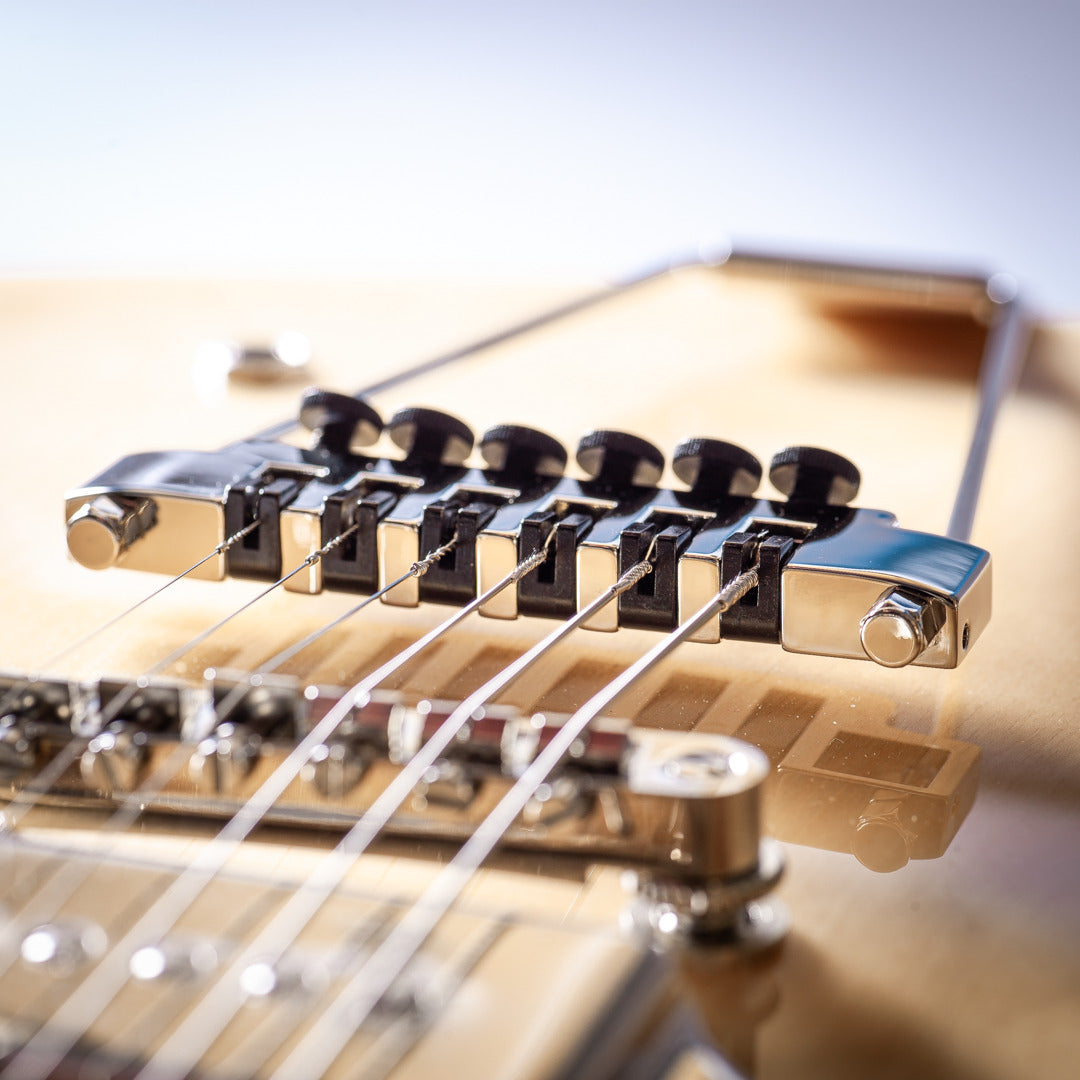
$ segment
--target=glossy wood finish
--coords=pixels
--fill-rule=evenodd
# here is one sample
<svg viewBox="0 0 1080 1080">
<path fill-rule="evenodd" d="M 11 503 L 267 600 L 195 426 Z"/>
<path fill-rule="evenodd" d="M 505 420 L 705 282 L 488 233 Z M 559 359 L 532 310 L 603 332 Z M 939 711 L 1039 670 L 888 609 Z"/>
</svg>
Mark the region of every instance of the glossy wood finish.
<svg viewBox="0 0 1080 1080">
<path fill-rule="evenodd" d="M 682 980 L 737 1063 L 762 1077 L 1069 1076 L 1080 1052 L 1080 858 L 1080 739 L 1076 726 L 1080 523 L 1080 328 L 1040 328 L 1019 393 L 1004 410 L 973 539 L 994 555 L 994 620 L 959 671 L 884 670 L 868 663 L 823 660 L 750 644 L 694 645 L 627 695 L 616 710 L 649 725 L 733 732 L 760 744 L 780 767 L 769 796 L 769 826 L 788 844 L 789 872 L 782 888 L 795 928 L 775 963 L 738 972 L 708 954 L 686 957 Z M 547 287 L 331 282 L 101 281 L 0 282 L 0 341 L 8 387 L 0 444 L 5 464 L 0 559 L 0 667 L 25 670 L 147 592 L 156 579 L 125 572 L 92 573 L 66 560 L 60 509 L 63 492 L 127 452 L 220 446 L 294 411 L 302 385 L 238 386 L 193 377 L 194 350 L 206 338 L 260 340 L 291 327 L 310 334 L 317 352 L 312 381 L 347 391 L 575 292 Z M 784 445 L 826 445 L 857 461 L 864 476 L 858 504 L 892 510 L 906 527 L 943 530 L 973 416 L 978 330 L 945 319 L 823 317 L 779 289 L 694 271 L 375 399 L 384 415 L 412 403 L 460 414 L 478 431 L 501 421 L 530 424 L 556 433 L 569 447 L 589 428 L 621 426 L 670 450 L 686 434 L 729 439 L 767 458 Z M 253 594 L 253 584 L 183 583 L 62 667 L 66 673 L 134 673 Z M 195 676 L 207 666 L 248 667 L 348 606 L 347 597 L 282 595 L 202 645 L 175 673 Z M 506 695 L 515 704 L 566 708 L 578 704 L 655 639 L 643 631 L 583 635 Z M 421 693 L 461 697 L 548 628 L 541 623 L 477 620 L 401 678 Z M 379 609 L 355 629 L 344 628 L 291 665 L 294 673 L 341 684 L 434 624 L 440 611 Z M 569 906 L 614 926 L 622 901 L 615 870 L 595 871 L 571 887 L 506 870 L 489 877 L 503 897 L 526 896 L 556 922 Z M 857 825 L 873 797 L 884 815 L 924 814 L 906 826 L 916 858 L 894 873 L 874 873 L 849 853 Z M 498 970 L 499 998 L 521 992 L 514 964 Z"/>
</svg>

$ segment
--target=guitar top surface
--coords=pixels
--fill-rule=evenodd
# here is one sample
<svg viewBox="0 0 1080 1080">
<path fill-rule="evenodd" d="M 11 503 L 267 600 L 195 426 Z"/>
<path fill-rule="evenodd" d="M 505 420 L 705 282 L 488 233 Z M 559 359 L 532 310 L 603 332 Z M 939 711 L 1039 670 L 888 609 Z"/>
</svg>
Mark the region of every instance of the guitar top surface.
<svg viewBox="0 0 1080 1080">
<path fill-rule="evenodd" d="M 758 1077 L 1069 1077 L 1080 1054 L 1080 735 L 1077 724 L 1080 653 L 1080 484 L 1080 329 L 1061 324 L 1036 327 L 1026 367 L 997 424 L 971 542 L 993 556 L 993 617 L 959 668 L 886 667 L 737 640 L 685 645 L 606 711 L 644 728 L 731 735 L 759 746 L 775 768 L 764 789 L 764 830 L 784 843 L 787 869 L 776 894 L 789 908 L 793 927 L 782 947 L 737 983 L 709 951 L 691 952 L 675 965 L 674 992 L 689 996 L 731 1061 Z M 0 547 L 0 670 L 26 672 L 146 594 L 159 579 L 129 570 L 89 571 L 67 557 L 62 496 L 125 455 L 166 449 L 217 450 L 294 413 L 306 382 L 348 392 L 577 294 L 574 288 L 499 284 L 101 279 L 0 281 L 0 345 L 9 382 L 1 443 L 5 486 Z M 666 451 L 688 435 L 730 440 L 766 460 L 788 445 L 829 446 L 855 461 L 863 477 L 856 505 L 887 511 L 907 530 L 943 533 L 974 419 L 981 329 L 960 319 L 823 308 L 773 284 L 690 271 L 371 397 L 384 417 L 404 406 L 434 407 L 465 419 L 478 433 L 498 424 L 534 425 L 570 447 L 594 428 L 636 432 Z M 460 963 L 500 989 L 479 1012 L 462 996 L 459 1032 L 498 1031 L 499 997 L 513 998 L 517 957 L 533 956 L 536 976 L 505 1015 L 536 1023 L 538 1009 L 572 1042 L 575 1020 L 559 993 L 611 995 L 646 971 L 617 935 L 622 895 L 615 866 L 566 867 L 524 852 L 485 872 L 472 908 L 458 914 Z M 63 678 L 133 677 L 256 594 L 256 581 L 182 582 L 62 664 Z M 247 671 L 344 610 L 355 597 L 278 591 L 180 659 L 169 677 L 197 681 L 206 669 Z M 546 619 L 473 619 L 388 687 L 407 696 L 460 700 L 550 629 Z M 499 699 L 517 709 L 570 713 L 655 642 L 650 630 L 627 629 L 611 635 L 581 631 Z M 302 682 L 345 688 L 445 617 L 446 608 L 372 604 L 354 630 L 335 632 L 285 669 Z M 206 341 L 265 341 L 292 329 L 309 336 L 315 352 L 303 377 L 263 383 L 230 379 L 199 350 Z M 395 897 L 415 895 L 430 869 L 410 840 L 370 857 L 354 903 L 373 919 L 381 880 L 400 875 Z M 249 846 L 253 866 L 278 865 L 287 887 L 328 840 L 284 830 Z M 521 1044 L 490 1034 L 495 1075 L 542 1075 L 555 1049 L 532 1029 Z M 91 812 L 68 809 L 26 831 L 36 844 L 87 847 Z M 171 819 L 153 857 L 186 861 L 207 830 Z M 431 1040 L 405 1059 L 421 1077 L 441 1061 Z M 487 915 L 516 908 L 521 919 L 496 942 Z M 244 1060 L 243 1045 L 218 1049 L 224 1076 Z M 256 904 L 258 889 L 238 871 L 227 887 Z M 118 876 L 98 889 L 107 909 L 126 887 Z M 903 837 L 902 856 L 880 844 Z"/>
</svg>

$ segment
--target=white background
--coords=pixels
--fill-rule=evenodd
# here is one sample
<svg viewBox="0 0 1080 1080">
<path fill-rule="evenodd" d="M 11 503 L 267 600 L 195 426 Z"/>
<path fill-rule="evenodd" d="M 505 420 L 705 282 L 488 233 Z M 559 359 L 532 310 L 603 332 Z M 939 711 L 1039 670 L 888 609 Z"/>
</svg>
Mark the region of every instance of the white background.
<svg viewBox="0 0 1080 1080">
<path fill-rule="evenodd" d="M 5 4 L 0 33 L 0 272 L 340 272 L 402 276 L 583 276 L 623 271 L 730 233 L 808 251 L 918 254 L 1014 271 L 1044 311 L 1080 312 L 1080 209 L 1078 10 L 1076 3 L 848 2 L 844 0 L 638 3 L 310 2 L 60 3 Z"/>
</svg>

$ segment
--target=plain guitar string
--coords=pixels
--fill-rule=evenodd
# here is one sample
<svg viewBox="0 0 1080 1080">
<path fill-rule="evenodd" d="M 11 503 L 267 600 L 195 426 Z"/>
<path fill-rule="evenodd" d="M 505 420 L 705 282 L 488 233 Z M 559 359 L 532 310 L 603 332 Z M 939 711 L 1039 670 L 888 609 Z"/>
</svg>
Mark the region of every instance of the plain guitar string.
<svg viewBox="0 0 1080 1080">
<path fill-rule="evenodd" d="M 605 294 L 601 295 L 597 298 L 599 299 L 603 299 L 612 294 L 607 293 Z M 653 275 L 646 275 L 644 279 L 641 280 L 647 280 Z M 716 598 L 719 599 L 722 597 L 723 597 L 723 593 L 722 593 Z M 293 571 L 296 572 L 297 572 L 304 567 L 303 566 L 302 564 L 301 567 L 298 568 L 297 571 Z M 679 633 L 683 627 L 680 627 L 679 631 L 674 632 L 677 634 L 679 634 Z M 216 627 L 212 627 L 212 629 L 210 632 L 212 633 L 215 628 L 216 630 Z M 530 324 L 524 324 L 525 328 L 528 328 L 528 325 Z M 453 899 L 452 898 L 449 902 L 449 903 L 453 903 Z M 403 963 L 407 963 L 407 957 L 406 960 L 403 961 Z M 234 612 L 234 616 L 235 614 L 236 616 L 239 611 L 238 612 Z M 579 714 L 575 714 L 576 718 Z M 588 720 L 586 720 L 585 723 L 588 723 Z M 286 766 L 288 763 L 288 761 L 286 761 Z M 693 617 L 697 619 L 699 617 Z M 584 711 L 579 711 L 579 713 L 582 712 Z M 449 362 L 447 361 L 449 360 L 445 361 L 443 362 Z M 516 784 L 515 787 L 514 789 L 516 789 Z M 332 1059 L 333 1062 L 333 1058 L 329 1058 Z M 270 587 L 273 588 L 273 586 Z M 243 609 L 244 608 L 240 609 L 243 610 Z M 585 707 L 588 708 L 588 706 Z M 572 305 L 571 308 L 573 307 Z M 118 706 L 121 707 L 123 706 Z M 513 793 L 513 788 L 512 791 Z M 224 832 L 226 831 L 221 831 Z M 78 995 L 78 990 L 77 993 Z M 23 1056 L 22 1054 L 21 1057 Z M 309 563 L 308 565 L 310 565 Z M 680 637 L 679 639 L 681 639 Z M 196 642 L 195 644 L 197 644 Z M 675 644 L 677 644 L 676 642 Z M 230 824 L 232 824 L 231 822 Z M 29 1049 L 28 1047 L 27 1049 Z M 164 586 L 163 587 L 164 589 Z M 231 616 L 230 617 L 231 619 Z M 104 627 L 103 628 L 104 630 Z M 602 692 L 603 694 L 603 691 Z M 556 763 L 557 765 L 557 762 Z M 392 980 L 391 981 L 392 983 Z M 335 1055 L 336 1057 L 336 1054 Z"/>
<path fill-rule="evenodd" d="M 142 813 L 153 808 L 153 799 L 176 774 L 190 758 L 191 740 L 186 740 L 176 747 L 173 751 L 138 788 L 125 796 L 119 807 L 101 827 L 100 832 L 121 833 L 130 828 Z M 408 571 L 288 648 L 276 654 L 251 674 L 251 680 L 268 673 L 390 591 L 411 578 L 422 576 L 456 546 L 458 538 L 456 533 L 449 541 L 412 565 Z M 34 919 L 40 923 L 52 917 L 77 890 L 93 870 L 93 865 L 78 860 L 63 864 L 46 877 L 44 887 L 39 886 L 34 898 Z M 548 546 L 546 542 L 544 547 L 526 560 L 487 594 L 466 608 L 460 610 L 381 668 L 384 678 L 401 666 L 481 604 L 538 564 L 546 557 Z M 17 956 L 17 944 L 13 938 L 5 944 L 0 940 L 0 975 Z M 215 727 L 224 721 L 241 699 L 228 695 L 214 711 Z M 99 858 L 107 857 L 115 844 L 98 851 Z"/>
<path fill-rule="evenodd" d="M 0 696 L 0 717 L 4 716 L 7 710 L 19 696 L 39 685 L 49 671 L 62 661 L 66 659 L 176 584 L 185 579 L 211 559 L 224 553 L 259 526 L 260 522 L 256 519 L 216 545 L 214 549 L 183 571 L 156 588 L 131 605 L 48 658 L 39 665 L 38 671 L 18 680 Z"/>
<path fill-rule="evenodd" d="M 395 387 L 435 370 L 464 360 L 615 298 L 648 283 L 662 278 L 678 268 L 712 264 L 698 256 L 687 259 L 671 260 L 633 275 L 604 288 L 576 298 L 440 355 L 417 363 L 358 391 L 355 397 L 363 397 Z M 10 802 L 5 813 L 0 813 L 0 840 L 37 801 L 37 797 L 50 789 L 85 748 L 86 740 L 75 739 Z M 224 552 L 257 527 L 256 520 L 218 545 L 212 551 L 175 578 L 156 589 L 140 601 L 40 665 L 39 669 L 50 667 L 178 581 L 186 577 L 210 559 Z M 34 675 L 8 688 L 0 702 L 0 717 L 16 696 L 40 682 L 40 675 Z M 297 421 L 291 419 L 263 430 L 255 438 L 275 438 L 294 429 Z M 306 559 L 301 566 L 265 591 L 270 591 L 313 562 Z M 193 639 L 184 649 L 195 647 L 199 642 Z M 215 625 L 204 636 L 217 630 Z"/>
<path fill-rule="evenodd" d="M 543 545 L 485 593 L 460 609 L 415 642 L 392 657 L 378 669 L 380 683 L 404 666 L 473 612 L 546 560 L 555 533 L 552 529 Z M 407 572 L 297 642 L 276 654 L 251 673 L 247 686 L 253 685 L 257 676 L 271 673 L 282 664 L 408 579 L 422 576 L 456 546 L 458 538 L 456 533 L 449 541 L 413 564 Z M 102 832 L 122 832 L 131 827 L 141 814 L 153 808 L 153 799 L 190 757 L 191 739 L 178 745 L 172 753 L 138 789 L 126 795 L 118 808 L 101 827 Z M 51 918 L 74 893 L 92 871 L 93 866 L 74 860 L 56 869 L 44 888 L 39 887 L 34 899 L 34 919 L 39 923 Z M 233 696 L 242 686 L 231 691 L 213 711 L 215 727 L 225 721 L 243 695 Z M 6 946 L 0 940 L 0 975 L 17 955 L 16 943 L 13 938 Z M 99 850 L 99 858 L 107 857 L 112 849 Z"/>
<path fill-rule="evenodd" d="M 101 709 L 97 721 L 98 730 L 103 730 L 152 678 L 164 671 L 234 619 L 334 549 L 359 528 L 358 522 L 340 533 L 321 548 L 307 556 L 301 563 L 214 624 L 172 651 L 130 682 Z M 47 793 L 86 748 L 90 740 L 88 736 L 74 736 L 47 765 L 12 798 L 0 816 L 0 839 L 14 831 L 22 817 Z"/>
<path fill-rule="evenodd" d="M 336 848 L 325 856 L 276 915 L 230 965 L 159 1050 L 148 1076 L 157 1076 L 165 1062 L 165 1075 L 182 1075 L 195 1064 L 247 997 L 241 976 L 252 963 L 268 964 L 277 961 L 338 887 L 361 854 L 376 839 L 428 769 L 435 764 L 473 716 L 569 634 L 653 570 L 654 541 L 644 559 L 633 566 L 595 600 L 559 626 L 463 700 L 339 842 Z"/>
<path fill-rule="evenodd" d="M 129 978 L 129 958 L 138 949 L 159 942 L 220 871 L 301 770 L 315 748 L 329 738 L 344 719 L 399 663 L 399 656 L 411 657 L 423 639 L 352 687 L 307 734 L 220 831 L 195 857 L 144 915 L 139 918 L 10 1063 L 8 1075 L 23 1080 L 48 1075 L 103 1012 Z M 592 602 L 573 615 L 472 694 L 454 710 L 409 761 L 275 918 L 302 930 L 358 855 L 364 851 L 410 794 L 427 770 L 442 756 L 476 711 L 564 638 L 652 571 L 652 546 L 646 558 L 629 569 Z M 202 1006 L 213 998 L 208 994 L 196 1008 L 201 1016 Z M 489 590 L 475 605 L 486 602 L 495 590 Z M 186 1054 L 193 1044 L 189 1041 L 177 1050 Z M 515 570 L 508 578 L 515 581 L 521 575 Z"/>
<path fill-rule="evenodd" d="M 303 1080 L 307 1077 L 324 1075 L 361 1025 L 382 1000 L 527 805 L 599 713 L 711 619 L 730 608 L 758 584 L 757 564 L 735 576 L 714 598 L 589 699 L 561 727 L 415 903 L 407 911 L 338 995 L 332 1005 L 323 1011 L 273 1074 L 270 1080 Z M 147 1068 L 145 1079 L 158 1074 Z"/>
<path fill-rule="evenodd" d="M 364 397 L 396 387 L 438 369 L 464 360 L 615 298 L 650 282 L 663 278 L 676 269 L 698 265 L 715 265 L 706 259 L 692 257 L 671 260 L 549 309 L 440 355 L 419 362 L 358 391 L 354 396 Z M 210 552 L 180 574 L 166 582 L 133 605 L 39 665 L 39 671 L 9 687 L 0 700 L 0 718 L 18 695 L 40 683 L 42 672 L 70 655 L 177 582 L 184 579 L 212 558 L 223 553 L 255 529 L 259 523 L 257 519 L 221 542 Z M 266 428 L 253 438 L 270 439 L 292 431 L 298 424 L 294 418 Z M 47 791 L 74 761 L 70 756 L 54 775 L 48 767 L 31 783 L 42 783 Z M 0 814 L 0 837 L 6 829 L 5 818 Z M 311 564 L 305 561 L 294 573 Z"/>
</svg>

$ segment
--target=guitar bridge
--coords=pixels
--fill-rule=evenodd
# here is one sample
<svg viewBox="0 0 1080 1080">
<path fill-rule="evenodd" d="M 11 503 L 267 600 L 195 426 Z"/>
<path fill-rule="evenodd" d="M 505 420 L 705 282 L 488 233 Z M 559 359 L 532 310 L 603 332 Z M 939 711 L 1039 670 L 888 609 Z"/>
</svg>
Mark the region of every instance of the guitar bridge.
<svg viewBox="0 0 1080 1080">
<path fill-rule="evenodd" d="M 590 432 L 579 445 L 578 461 L 595 472 L 587 480 L 552 474 L 551 461 L 566 458 L 559 444 L 542 460 L 508 452 L 488 456 L 504 465 L 469 468 L 461 457 L 464 425 L 455 420 L 457 459 L 447 464 L 442 444 L 422 424 L 449 426 L 452 417 L 409 408 L 389 422 L 392 435 L 407 414 L 416 444 L 402 459 L 365 456 L 337 443 L 304 448 L 254 439 L 215 453 L 161 452 L 127 457 L 67 496 L 70 553 L 89 566 L 113 565 L 177 575 L 199 559 L 198 577 L 255 576 L 271 581 L 287 573 L 286 590 L 310 593 L 335 588 L 369 594 L 380 588 L 388 604 L 467 603 L 551 541 L 540 568 L 483 606 L 482 614 L 507 619 L 523 614 L 565 618 L 589 605 L 639 559 L 650 558 L 653 571 L 584 625 L 609 632 L 624 626 L 671 631 L 756 560 L 760 584 L 723 616 L 717 615 L 693 635 L 696 641 L 745 640 L 779 644 L 787 651 L 871 660 L 886 666 L 956 667 L 979 637 L 990 616 L 990 555 L 961 540 L 902 529 L 888 512 L 848 507 L 858 488 L 859 470 L 838 455 L 808 447 L 789 448 L 774 457 L 769 475 L 783 498 L 753 497 L 762 468 L 748 452 L 716 440 L 692 439 L 675 448 L 675 471 L 692 481 L 684 491 L 639 482 L 658 479 L 664 458 L 656 447 L 623 432 Z M 446 555 L 425 577 L 409 576 L 410 567 L 445 544 Z M 106 507 L 142 507 L 119 526 Z"/>
<path fill-rule="evenodd" d="M 692 919 L 699 932 L 717 932 L 748 903 L 768 891 L 780 875 L 780 862 L 771 846 L 760 838 L 760 794 L 770 767 L 764 753 L 727 735 L 639 730 L 626 721 L 601 718 L 579 737 L 563 765 L 543 784 L 501 841 L 502 848 L 631 867 L 645 891 L 714 896 Z M 70 718 L 73 699 L 93 702 L 82 729 L 94 732 L 53 786 L 37 799 L 42 806 L 115 809 L 134 791 L 146 813 L 226 820 L 237 814 L 319 721 L 342 700 L 344 691 L 301 686 L 291 679 L 262 677 L 240 681 L 218 678 L 199 688 L 159 681 L 137 687 L 114 679 L 83 685 L 46 680 L 36 685 L 0 740 L 0 784 L 13 799 L 32 777 L 74 744 Z M 410 702 L 397 693 L 377 692 L 350 708 L 330 741 L 316 745 L 293 781 L 264 816 L 265 823 L 344 832 L 350 829 L 448 718 L 458 703 L 435 701 Z M 464 842 L 559 731 L 565 716 L 522 714 L 508 707 L 490 706 L 476 714 L 386 827 L 387 836 L 434 842 Z M 122 718 L 103 721 L 109 700 L 131 690 Z M 727 890 L 735 886 L 740 903 L 733 906 Z"/>
</svg>

